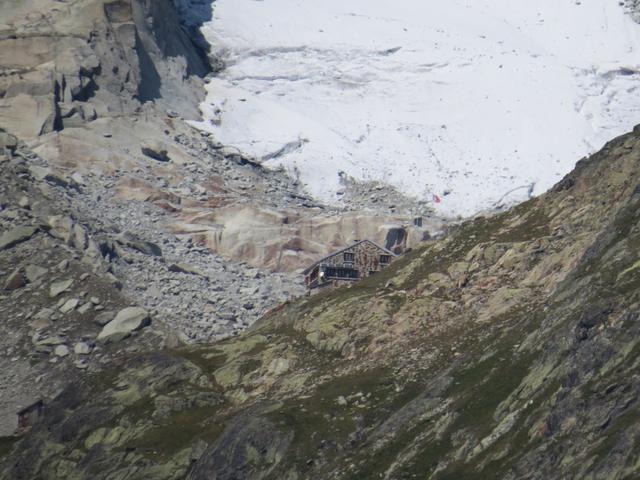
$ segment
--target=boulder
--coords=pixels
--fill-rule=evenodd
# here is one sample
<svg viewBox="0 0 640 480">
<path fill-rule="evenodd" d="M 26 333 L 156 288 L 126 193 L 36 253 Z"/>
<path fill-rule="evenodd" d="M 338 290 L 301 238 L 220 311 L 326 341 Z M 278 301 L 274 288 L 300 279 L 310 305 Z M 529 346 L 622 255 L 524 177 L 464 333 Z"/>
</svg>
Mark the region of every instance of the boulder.
<svg viewBox="0 0 640 480">
<path fill-rule="evenodd" d="M 113 342 L 117 342 L 126 338 L 133 332 L 150 325 L 150 315 L 145 309 L 138 307 L 129 307 L 120 311 L 113 320 L 104 326 L 97 339 L 106 343 Z"/>
<path fill-rule="evenodd" d="M 170 161 L 167 147 L 163 144 L 159 142 L 146 142 L 141 145 L 141 151 L 144 155 L 157 161 L 166 162 Z"/>
<path fill-rule="evenodd" d="M 4 290 L 12 291 L 24 287 L 27 283 L 22 271 L 22 269 L 18 268 L 10 274 L 6 281 L 4 285 Z"/>
<path fill-rule="evenodd" d="M 159 246 L 154 243 L 147 241 L 141 240 L 137 237 L 129 232 L 122 233 L 116 237 L 116 241 L 121 244 L 133 249 L 141 253 L 152 256 L 162 256 L 162 251 Z"/>
<path fill-rule="evenodd" d="M 73 279 L 61 280 L 63 281 L 54 282 L 50 287 L 50 298 L 54 298 L 65 292 L 70 288 L 73 283 Z"/>
<path fill-rule="evenodd" d="M 90 302 L 88 302 L 84 304 L 79 308 L 78 307 L 77 312 L 81 314 L 85 314 L 86 313 L 93 308 L 93 304 Z"/>
<path fill-rule="evenodd" d="M 13 152 L 17 149 L 18 143 L 17 138 L 13 135 L 9 134 L 5 132 L 0 132 L 0 147 Z"/>
<path fill-rule="evenodd" d="M 44 276 L 48 270 L 42 267 L 34 265 L 27 265 L 25 269 L 25 275 L 29 282 L 34 283 Z"/>
<path fill-rule="evenodd" d="M 30 226 L 25 227 L 18 227 L 14 229 L 4 233 L 0 237 L 0 251 L 10 248 L 20 243 L 30 239 L 38 231 L 38 227 Z"/>
<path fill-rule="evenodd" d="M 45 180 L 47 176 L 52 174 L 52 170 L 49 168 L 36 165 L 29 166 L 29 171 L 32 177 L 36 180 L 41 181 Z"/>
<path fill-rule="evenodd" d="M 24 209 L 30 210 L 29 209 L 31 208 L 31 204 L 30 199 L 26 196 L 22 196 L 18 201 L 18 206 Z"/>
<path fill-rule="evenodd" d="M 74 353 L 78 355 L 87 355 L 91 353 L 92 349 L 92 345 L 87 342 L 79 342 L 75 344 L 74 349 Z"/>
<path fill-rule="evenodd" d="M 66 345 L 60 344 L 62 345 L 57 345 L 54 350 L 54 354 L 59 357 L 65 357 L 69 355 L 69 349 Z"/>
<path fill-rule="evenodd" d="M 184 263 L 174 263 L 169 265 L 168 270 L 175 273 L 182 273 L 194 275 L 199 276 L 205 278 L 209 278 L 206 274 L 195 267 Z"/>
<path fill-rule="evenodd" d="M 71 217 L 67 216 L 58 215 L 56 216 L 52 216 L 47 219 L 47 223 L 51 228 L 49 232 L 51 235 L 64 241 L 67 245 L 78 248 L 83 250 L 87 248 L 89 239 L 86 228 L 79 224 L 75 223 Z"/>
</svg>

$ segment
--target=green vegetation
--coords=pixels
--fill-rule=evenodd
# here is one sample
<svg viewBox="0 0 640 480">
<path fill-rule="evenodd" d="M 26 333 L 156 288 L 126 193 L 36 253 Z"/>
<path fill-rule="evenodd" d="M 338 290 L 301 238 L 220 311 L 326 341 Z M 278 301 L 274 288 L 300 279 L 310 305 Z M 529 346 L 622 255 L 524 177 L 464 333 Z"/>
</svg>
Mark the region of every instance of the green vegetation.
<svg viewBox="0 0 640 480">
<path fill-rule="evenodd" d="M 8 436 L 6 437 L 0 437 L 0 458 L 7 456 L 11 451 L 13 447 L 19 439 L 19 437 Z"/>
<path fill-rule="evenodd" d="M 173 413 L 169 416 L 160 420 L 151 428 L 147 430 L 139 437 L 128 442 L 124 450 L 134 448 L 141 453 L 150 458 L 157 458 L 168 459 L 176 453 L 201 439 L 209 443 L 214 442 L 225 429 L 225 420 L 217 415 L 220 407 L 214 406 L 201 407 L 191 408 Z"/>
</svg>

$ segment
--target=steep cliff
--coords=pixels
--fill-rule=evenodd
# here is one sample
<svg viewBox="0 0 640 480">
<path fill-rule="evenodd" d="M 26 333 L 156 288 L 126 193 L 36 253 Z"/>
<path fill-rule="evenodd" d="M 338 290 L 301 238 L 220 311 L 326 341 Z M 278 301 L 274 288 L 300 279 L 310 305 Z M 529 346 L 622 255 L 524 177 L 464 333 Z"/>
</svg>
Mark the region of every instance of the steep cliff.
<svg viewBox="0 0 640 480">
<path fill-rule="evenodd" d="M 26 2 L 3 2 L 0 6 L 0 64 L 3 74 L 0 80 L 0 126 L 25 140 L 32 140 L 40 135 L 70 127 L 76 127 L 99 118 L 134 112 L 143 102 L 152 100 L 193 119 L 198 116 L 197 104 L 202 95 L 202 79 L 210 70 L 207 52 L 181 24 L 179 16 L 171 0 L 152 1 L 148 0 L 75 0 L 69 3 L 50 0 L 31 0 Z"/>
<path fill-rule="evenodd" d="M 639 438 L 640 288 L 640 129 L 607 143 L 602 151 L 583 161 L 549 192 L 500 215 L 468 221 L 447 236 L 416 249 L 387 270 L 354 286 L 293 303 L 271 314 L 241 336 L 200 349 L 170 350 L 130 357 L 113 366 L 113 370 L 76 383 L 47 405 L 44 419 L 24 439 L 4 445 L 3 478 L 128 479 L 361 479 L 366 478 L 495 479 L 620 479 L 640 476 L 637 446 Z"/>
</svg>

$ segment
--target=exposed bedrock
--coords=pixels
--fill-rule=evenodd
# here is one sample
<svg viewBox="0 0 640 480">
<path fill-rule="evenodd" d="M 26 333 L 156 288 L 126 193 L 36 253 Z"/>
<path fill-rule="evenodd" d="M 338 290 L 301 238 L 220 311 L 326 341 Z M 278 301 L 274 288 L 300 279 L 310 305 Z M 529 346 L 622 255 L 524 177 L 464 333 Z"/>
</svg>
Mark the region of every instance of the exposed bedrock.
<svg viewBox="0 0 640 480">
<path fill-rule="evenodd" d="M 198 116 L 197 104 L 202 94 L 202 78 L 210 69 L 206 51 L 180 22 L 180 18 L 171 0 L 82 0 L 70 3 L 50 0 L 3 3 L 0 8 L 0 69 L 0 126 L 27 141 L 48 133 L 82 125 L 100 118 L 131 113 L 140 107 L 140 103 L 151 100 L 186 117 L 194 118 Z"/>
<path fill-rule="evenodd" d="M 191 234 L 200 243 L 224 256 L 275 271 L 293 271 L 307 266 L 320 258 L 357 240 L 369 239 L 398 253 L 415 246 L 430 236 L 427 230 L 414 226 L 409 217 L 395 216 L 384 216 L 364 212 L 351 212 L 340 214 L 313 214 L 292 210 L 279 210 L 250 205 L 234 204 L 219 208 L 206 215 L 199 211 L 190 213 L 185 211 L 170 228 L 177 234 Z"/>
</svg>

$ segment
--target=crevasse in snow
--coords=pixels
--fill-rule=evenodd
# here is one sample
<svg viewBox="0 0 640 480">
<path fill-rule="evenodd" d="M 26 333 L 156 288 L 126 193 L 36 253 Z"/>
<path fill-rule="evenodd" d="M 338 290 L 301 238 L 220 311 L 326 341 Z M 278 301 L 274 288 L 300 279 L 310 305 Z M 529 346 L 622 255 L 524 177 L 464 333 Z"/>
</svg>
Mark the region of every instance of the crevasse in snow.
<svg viewBox="0 0 640 480">
<path fill-rule="evenodd" d="M 437 194 L 443 202 L 433 205 L 444 215 L 466 215 L 492 206 L 505 196 L 513 202 L 544 191 L 572 169 L 577 160 L 601 147 L 604 142 L 640 123 L 640 30 L 616 0 L 448 0 L 216 0 L 212 20 L 202 29 L 214 52 L 225 59 L 228 67 L 208 85 L 208 97 L 201 107 L 205 118 L 198 126 L 214 132 L 218 140 L 236 147 L 274 167 L 283 166 L 302 179 L 311 193 L 328 202 L 336 201 L 340 170 L 362 180 L 385 180 L 407 193 L 428 200 Z"/>
</svg>

